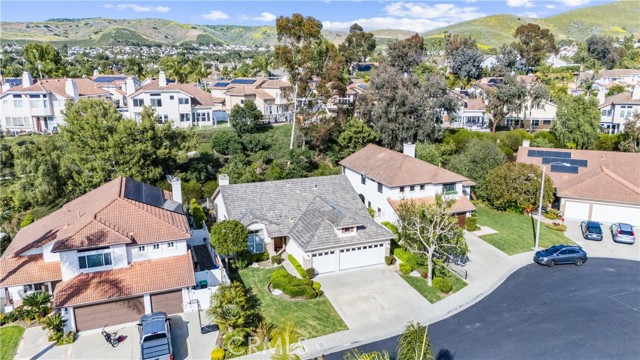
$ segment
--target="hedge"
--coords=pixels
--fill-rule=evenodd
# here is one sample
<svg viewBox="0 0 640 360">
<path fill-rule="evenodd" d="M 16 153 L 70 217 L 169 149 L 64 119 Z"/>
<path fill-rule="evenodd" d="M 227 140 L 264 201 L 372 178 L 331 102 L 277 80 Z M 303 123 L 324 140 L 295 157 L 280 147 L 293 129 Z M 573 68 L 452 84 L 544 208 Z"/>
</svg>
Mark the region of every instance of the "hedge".
<svg viewBox="0 0 640 360">
<path fill-rule="evenodd" d="M 287 295 L 293 297 L 301 297 L 303 296 L 309 299 L 318 297 L 320 289 L 316 290 L 313 282 L 308 279 L 300 279 L 290 274 L 284 269 L 277 269 L 271 275 L 271 286 L 280 290 Z"/>
<path fill-rule="evenodd" d="M 433 280 L 433 286 L 440 290 L 441 292 L 445 293 L 449 293 L 452 289 L 452 285 L 449 279 L 441 277 L 435 277 Z"/>
<path fill-rule="evenodd" d="M 401 272 L 401 273 L 406 275 L 412 272 L 413 271 L 413 267 L 412 267 L 407 263 L 404 262 L 399 265 L 399 269 Z"/>
<path fill-rule="evenodd" d="M 475 217 L 467 217 L 466 220 L 466 230 L 471 232 L 476 230 L 478 226 L 477 225 L 477 218 Z"/>
<path fill-rule="evenodd" d="M 273 255 L 271 258 L 271 262 L 274 264 L 279 265 L 285 260 L 279 255 Z"/>
<path fill-rule="evenodd" d="M 415 255 L 401 248 L 398 248 L 394 250 L 394 256 L 399 259 L 404 263 L 406 263 L 411 266 L 412 270 L 419 266 L 418 261 L 418 259 L 416 259 Z"/>
<path fill-rule="evenodd" d="M 300 264 L 297 260 L 292 254 L 288 254 L 288 259 L 294 267 L 298 273 L 302 278 L 306 278 L 307 276 L 307 274 L 305 270 Z"/>
</svg>

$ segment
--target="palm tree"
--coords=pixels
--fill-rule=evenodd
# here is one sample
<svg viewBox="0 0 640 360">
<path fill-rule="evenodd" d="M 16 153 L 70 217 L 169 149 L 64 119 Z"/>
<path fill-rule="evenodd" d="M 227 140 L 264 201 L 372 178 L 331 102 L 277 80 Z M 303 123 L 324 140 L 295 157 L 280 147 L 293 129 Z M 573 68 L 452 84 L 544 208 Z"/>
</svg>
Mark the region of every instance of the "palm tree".
<svg viewBox="0 0 640 360">
<path fill-rule="evenodd" d="M 390 360 L 389 354 L 385 351 L 381 352 L 364 353 L 356 349 L 349 353 L 344 354 L 343 360 Z"/>
<path fill-rule="evenodd" d="M 302 358 L 296 352 L 300 350 L 304 351 L 304 348 L 300 342 L 301 338 L 301 335 L 290 320 L 285 319 L 282 325 L 281 325 L 272 331 L 272 344 L 275 348 L 275 352 L 271 355 L 271 360 L 299 360 Z"/>
<path fill-rule="evenodd" d="M 43 307 L 48 305 L 51 301 L 51 296 L 48 292 L 42 291 L 36 291 L 25 296 L 22 300 L 22 304 L 26 307 L 35 309 L 39 309 Z"/>
<path fill-rule="evenodd" d="M 418 322 L 409 322 L 399 340 L 397 360 L 432 360 L 433 358 L 430 341 L 428 335 L 427 328 Z"/>
<path fill-rule="evenodd" d="M 40 321 L 42 328 L 49 331 L 49 338 L 50 340 L 54 339 L 57 340 L 56 336 L 57 337 L 61 337 L 64 333 L 64 328 L 66 320 L 62 316 L 60 313 L 58 313 L 46 317 Z"/>
</svg>

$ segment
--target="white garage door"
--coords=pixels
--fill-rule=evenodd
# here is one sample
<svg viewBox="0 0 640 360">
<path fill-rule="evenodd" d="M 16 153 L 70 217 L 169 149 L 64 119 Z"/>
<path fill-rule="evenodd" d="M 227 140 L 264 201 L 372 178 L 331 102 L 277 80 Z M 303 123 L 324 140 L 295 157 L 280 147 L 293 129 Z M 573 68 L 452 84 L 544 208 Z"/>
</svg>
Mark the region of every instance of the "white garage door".
<svg viewBox="0 0 640 360">
<path fill-rule="evenodd" d="M 342 270 L 384 263 L 385 251 L 384 243 L 371 245 L 359 246 L 346 249 L 341 249 L 339 255 L 340 270 Z"/>
<path fill-rule="evenodd" d="M 640 226 L 640 208 L 617 205 L 611 205 L 593 204 L 592 215 L 591 220 L 610 223 L 619 222 L 631 224 L 635 226 Z"/>
<path fill-rule="evenodd" d="M 580 202 L 567 200 L 565 204 L 564 217 L 568 219 L 589 220 L 589 212 L 590 204 L 585 202 Z"/>
<path fill-rule="evenodd" d="M 312 266 L 318 274 L 330 272 L 333 272 L 337 270 L 337 257 L 334 251 L 326 251 L 312 254 Z"/>
</svg>

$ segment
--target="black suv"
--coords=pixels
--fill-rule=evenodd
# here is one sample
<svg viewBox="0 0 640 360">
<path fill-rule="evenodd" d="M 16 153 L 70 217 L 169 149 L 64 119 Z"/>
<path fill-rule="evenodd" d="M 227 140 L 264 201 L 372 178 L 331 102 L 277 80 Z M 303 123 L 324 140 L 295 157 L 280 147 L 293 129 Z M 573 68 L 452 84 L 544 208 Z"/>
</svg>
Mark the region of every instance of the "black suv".
<svg viewBox="0 0 640 360">
<path fill-rule="evenodd" d="M 580 225 L 582 233 L 583 238 L 589 240 L 593 240 L 602 241 L 603 237 L 603 233 L 601 228 L 600 223 L 593 221 L 582 221 Z"/>
<path fill-rule="evenodd" d="M 551 267 L 555 266 L 557 264 L 574 264 L 579 266 L 585 263 L 588 259 L 587 254 L 580 246 L 572 245 L 556 245 L 546 249 L 537 251 L 534 256 L 534 261 L 539 264 Z"/>
</svg>

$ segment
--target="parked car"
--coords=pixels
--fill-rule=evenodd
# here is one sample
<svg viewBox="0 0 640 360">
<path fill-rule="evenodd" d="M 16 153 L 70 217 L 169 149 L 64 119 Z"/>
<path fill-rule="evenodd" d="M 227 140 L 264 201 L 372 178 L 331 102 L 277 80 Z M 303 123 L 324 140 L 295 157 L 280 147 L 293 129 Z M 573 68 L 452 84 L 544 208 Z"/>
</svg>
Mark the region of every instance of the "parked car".
<svg viewBox="0 0 640 360">
<path fill-rule="evenodd" d="M 601 241 L 603 238 L 603 233 L 601 228 L 600 223 L 593 221 L 583 221 L 580 225 L 582 233 L 583 238 L 589 240 L 594 240 Z"/>
<path fill-rule="evenodd" d="M 630 224 L 622 223 L 615 223 L 611 225 L 611 232 L 613 240 L 616 242 L 628 244 L 633 244 L 635 241 L 635 236 L 633 228 Z"/>
<path fill-rule="evenodd" d="M 587 254 L 580 246 L 574 245 L 556 245 L 546 249 L 537 251 L 534 256 L 534 261 L 539 264 L 551 267 L 555 266 L 557 264 L 574 264 L 579 266 L 585 263 L 588 258 Z"/>
<path fill-rule="evenodd" d="M 142 316 L 139 323 L 137 324 L 140 335 L 141 356 L 142 360 L 173 360 L 171 341 L 171 336 L 169 320 L 165 312 L 154 312 Z"/>
</svg>

